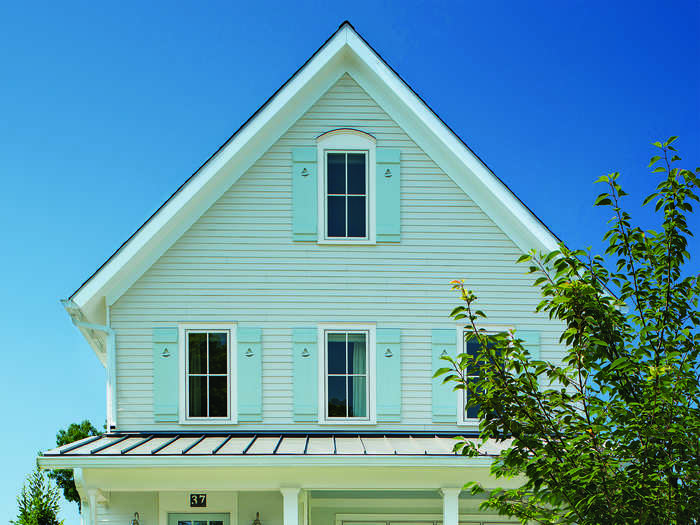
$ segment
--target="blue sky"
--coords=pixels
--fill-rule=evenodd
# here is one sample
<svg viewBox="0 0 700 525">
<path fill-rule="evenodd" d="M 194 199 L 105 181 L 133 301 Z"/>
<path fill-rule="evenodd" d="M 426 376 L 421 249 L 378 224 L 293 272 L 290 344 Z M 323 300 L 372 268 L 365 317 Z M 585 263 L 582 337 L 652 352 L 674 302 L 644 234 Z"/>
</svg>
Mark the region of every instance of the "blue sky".
<svg viewBox="0 0 700 525">
<path fill-rule="evenodd" d="M 591 182 L 601 174 L 621 170 L 631 210 L 650 225 L 649 215 L 638 211 L 640 200 L 655 184 L 646 167 L 652 141 L 676 134 L 687 167 L 700 166 L 700 43 L 700 5 L 697 1 L 651 2 L 568 1 L 564 2 L 295 2 L 291 4 L 173 1 L 144 3 L 10 2 L 0 3 L 0 233 L 4 242 L 0 257 L 0 324 L 6 342 L 0 374 L 0 405 L 5 413 L 0 440 L 0 522 L 15 518 L 15 496 L 37 453 L 53 444 L 57 429 L 88 417 L 98 426 L 104 423 L 104 371 L 59 304 L 115 250 L 153 211 L 319 47 L 344 19 L 350 19 L 359 32 L 555 233 L 573 247 L 599 246 L 607 215 L 591 205 L 599 190 Z M 65 505 L 67 524 L 78 523 L 73 505 Z"/>
</svg>

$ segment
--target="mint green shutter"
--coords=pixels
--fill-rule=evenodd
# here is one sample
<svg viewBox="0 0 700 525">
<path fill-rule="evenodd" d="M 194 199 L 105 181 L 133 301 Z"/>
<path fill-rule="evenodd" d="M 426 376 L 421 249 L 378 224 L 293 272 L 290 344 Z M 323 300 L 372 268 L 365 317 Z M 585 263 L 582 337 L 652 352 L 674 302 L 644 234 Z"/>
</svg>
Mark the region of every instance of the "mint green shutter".
<svg viewBox="0 0 700 525">
<path fill-rule="evenodd" d="M 377 422 L 399 422 L 401 418 L 401 370 L 400 329 L 390 328 L 377 328 L 376 333 L 376 368 Z"/>
<path fill-rule="evenodd" d="M 457 395 L 453 388 L 453 383 L 443 383 L 444 376 L 432 379 L 432 416 L 433 422 L 440 423 L 455 423 L 457 420 Z M 457 352 L 457 330 L 454 328 L 450 329 L 433 329 L 432 334 L 432 362 L 431 377 L 438 368 L 450 367 L 449 363 L 440 358 L 443 355 L 448 355 L 455 359 Z"/>
<path fill-rule="evenodd" d="M 262 421 L 262 333 L 261 328 L 237 327 L 237 334 L 238 341 L 237 348 L 237 376 L 238 422 Z"/>
<path fill-rule="evenodd" d="M 400 242 L 400 150 L 394 149 L 377 148 L 376 153 L 377 158 L 376 183 L 376 236 L 377 242 Z"/>
<path fill-rule="evenodd" d="M 152 335 L 153 375 L 153 414 L 155 422 L 178 422 L 179 387 L 178 336 L 178 328 L 172 328 L 153 328 Z"/>
<path fill-rule="evenodd" d="M 526 350 L 530 353 L 531 359 L 536 360 L 540 360 L 540 332 L 536 331 L 520 330 L 516 330 L 515 337 L 523 340 L 523 345 Z"/>
<path fill-rule="evenodd" d="M 293 411 L 294 421 L 301 422 L 314 422 L 318 420 L 318 355 L 317 328 L 294 328 L 292 332 L 293 374 Z"/>
<path fill-rule="evenodd" d="M 317 182 L 317 148 L 293 148 L 292 153 L 292 228 L 294 241 L 318 241 L 317 228 L 318 221 L 317 208 L 318 203 L 317 194 L 318 189 Z"/>
</svg>

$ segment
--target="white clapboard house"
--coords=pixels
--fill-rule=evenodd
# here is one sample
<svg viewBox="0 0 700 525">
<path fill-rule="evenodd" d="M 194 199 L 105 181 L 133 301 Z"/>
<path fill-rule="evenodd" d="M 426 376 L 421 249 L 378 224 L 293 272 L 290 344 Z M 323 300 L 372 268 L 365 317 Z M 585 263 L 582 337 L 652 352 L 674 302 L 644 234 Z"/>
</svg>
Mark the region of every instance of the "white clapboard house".
<svg viewBox="0 0 700 525">
<path fill-rule="evenodd" d="M 458 301 L 449 281 L 464 277 L 480 297 L 480 307 L 489 312 L 487 330 L 515 329 L 533 354 L 555 360 L 560 353 L 557 324 L 534 312 L 540 294 L 516 260 L 527 249 L 554 250 L 559 241 L 346 21 L 319 50 L 63 304 L 107 371 L 107 434 L 44 452 L 39 459 L 41 467 L 73 469 L 87 525 L 252 525 L 293 525 L 502 524 L 508 519 L 479 511 L 480 500 L 460 489 L 468 480 L 496 486 L 488 468 L 500 445 L 484 446 L 481 457 L 467 458 L 452 453 L 455 435 L 474 435 L 479 425 L 459 394 L 432 377 L 443 355 L 464 352 L 463 327 L 448 316 Z"/>
</svg>

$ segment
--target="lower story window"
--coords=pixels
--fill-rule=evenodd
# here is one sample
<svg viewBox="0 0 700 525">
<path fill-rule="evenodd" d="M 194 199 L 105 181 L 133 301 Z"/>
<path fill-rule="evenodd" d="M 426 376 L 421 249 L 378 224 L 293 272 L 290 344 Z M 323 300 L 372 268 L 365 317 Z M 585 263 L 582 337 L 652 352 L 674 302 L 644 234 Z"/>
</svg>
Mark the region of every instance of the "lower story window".
<svg viewBox="0 0 700 525">
<path fill-rule="evenodd" d="M 477 389 L 482 367 L 486 362 L 478 358 L 481 348 L 481 344 L 475 336 L 466 341 L 467 332 L 465 331 L 463 335 L 464 346 L 463 351 L 471 357 L 468 365 L 465 371 L 465 378 L 466 388 L 460 391 L 460 400 L 461 412 L 460 423 L 476 423 L 479 418 L 480 405 L 477 404 L 467 408 L 466 405 L 469 399 Z M 496 355 L 500 355 L 499 351 Z"/>
<path fill-rule="evenodd" d="M 466 407 L 467 400 L 472 395 L 479 377 L 479 367 L 476 359 L 481 347 L 480 343 L 475 339 L 471 339 L 465 342 L 465 353 L 469 354 L 472 359 L 465 372 L 466 385 L 466 389 L 462 391 L 464 397 L 462 407 Z M 480 408 L 479 404 L 468 408 L 464 408 L 464 420 L 474 420 L 478 419 L 478 415 Z"/>
<path fill-rule="evenodd" d="M 368 346 L 368 331 L 325 331 L 326 393 L 326 418 L 330 420 L 334 419 L 353 420 L 367 420 L 369 415 Z"/>
<path fill-rule="evenodd" d="M 193 419 L 227 419 L 230 414 L 230 339 L 228 331 L 218 331 L 186 330 L 186 391 L 187 417 Z"/>
</svg>

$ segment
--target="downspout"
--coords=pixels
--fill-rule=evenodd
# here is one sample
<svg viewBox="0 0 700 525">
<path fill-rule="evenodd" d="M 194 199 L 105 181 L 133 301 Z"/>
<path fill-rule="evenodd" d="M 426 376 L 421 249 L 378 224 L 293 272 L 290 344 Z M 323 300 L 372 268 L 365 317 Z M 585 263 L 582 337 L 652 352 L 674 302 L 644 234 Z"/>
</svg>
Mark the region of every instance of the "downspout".
<svg viewBox="0 0 700 525">
<path fill-rule="evenodd" d="M 107 431 L 109 432 L 115 429 L 117 424 L 116 411 L 116 333 L 110 326 L 91 323 L 84 321 L 85 316 L 80 309 L 73 301 L 67 299 L 60 301 L 69 314 L 74 325 L 83 329 L 102 332 L 106 334 L 106 348 L 107 364 L 106 368 L 107 382 L 107 393 L 106 397 L 107 407 Z M 109 325 L 109 307 L 107 307 L 107 322 Z"/>
</svg>

